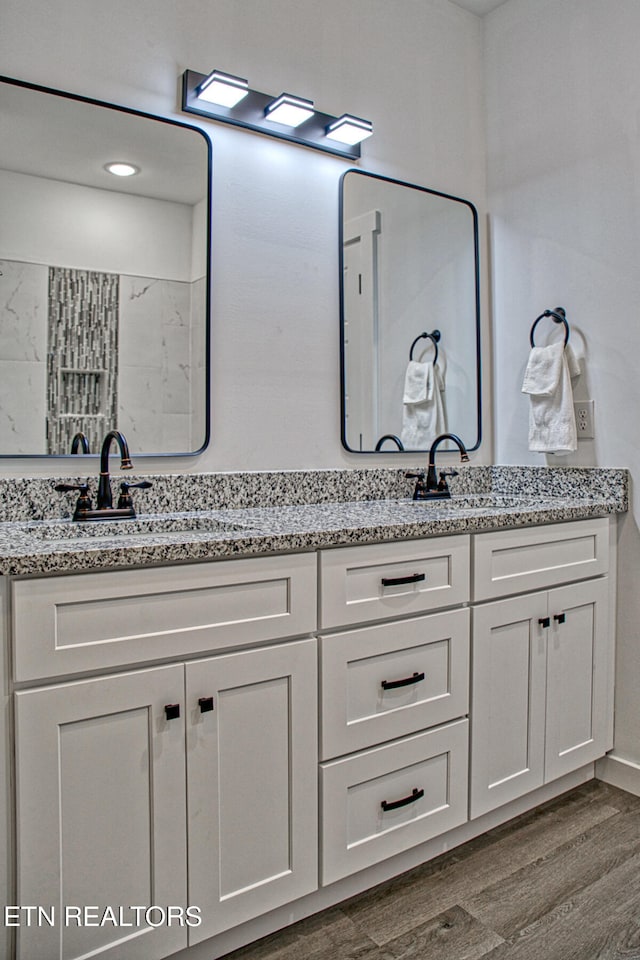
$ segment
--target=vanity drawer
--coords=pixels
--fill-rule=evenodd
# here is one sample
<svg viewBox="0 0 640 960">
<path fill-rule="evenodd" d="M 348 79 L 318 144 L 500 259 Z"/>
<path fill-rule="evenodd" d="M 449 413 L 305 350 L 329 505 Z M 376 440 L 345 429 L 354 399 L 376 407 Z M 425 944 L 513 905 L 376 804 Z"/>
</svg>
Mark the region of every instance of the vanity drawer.
<svg viewBox="0 0 640 960">
<path fill-rule="evenodd" d="M 320 553 L 321 610 L 320 615 L 321 627 L 325 629 L 419 613 L 443 607 L 461 604 L 469 600 L 470 538 L 466 535 L 325 550 Z"/>
<path fill-rule="evenodd" d="M 553 586 L 561 583 L 589 578 L 606 573 L 609 566 L 609 522 L 607 518 L 596 519 L 480 534 L 474 537 L 474 600 L 479 601 Z"/>
<path fill-rule="evenodd" d="M 459 609 L 321 637 L 321 692 L 322 712 L 321 759 L 329 759 L 412 733 L 465 715 L 468 711 L 469 648 L 469 609 Z"/>
<path fill-rule="evenodd" d="M 320 766 L 323 819 L 321 884 L 326 885 L 412 847 L 467 821 L 468 720 L 462 719 L 441 727 Z"/>
<path fill-rule="evenodd" d="M 316 558 L 313 552 L 291 556 L 243 559 L 167 567 L 16 580 L 12 584 L 15 679 L 23 681 L 133 664 L 139 662 L 212 651 L 309 633 L 316 629 Z"/>
</svg>

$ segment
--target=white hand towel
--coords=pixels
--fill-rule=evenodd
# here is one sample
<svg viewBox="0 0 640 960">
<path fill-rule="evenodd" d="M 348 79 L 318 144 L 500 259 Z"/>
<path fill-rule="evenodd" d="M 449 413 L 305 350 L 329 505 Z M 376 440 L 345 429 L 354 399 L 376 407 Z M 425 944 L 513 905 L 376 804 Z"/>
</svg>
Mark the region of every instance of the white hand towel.
<svg viewBox="0 0 640 960">
<path fill-rule="evenodd" d="M 570 345 L 559 342 L 547 346 L 532 348 L 521 391 L 530 395 L 529 430 L 529 449 L 534 452 L 555 453 L 565 453 L 577 450 L 577 436 L 571 379 L 580 373 L 580 366 Z"/>
<path fill-rule="evenodd" d="M 428 449 L 436 437 L 447 430 L 444 397 L 445 384 L 443 371 L 438 364 L 431 361 L 424 363 L 410 361 L 406 371 L 403 401 L 403 423 L 400 438 L 405 449 L 422 450 Z"/>
<path fill-rule="evenodd" d="M 556 391 L 561 375 L 561 368 L 564 352 L 564 343 L 560 341 L 544 347 L 533 347 L 530 353 L 522 387 L 522 392 L 538 396 L 551 396 Z"/>
<path fill-rule="evenodd" d="M 403 403 L 408 404 L 421 402 L 432 399 L 433 391 L 433 363 L 410 360 L 408 364 L 405 376 Z"/>
</svg>

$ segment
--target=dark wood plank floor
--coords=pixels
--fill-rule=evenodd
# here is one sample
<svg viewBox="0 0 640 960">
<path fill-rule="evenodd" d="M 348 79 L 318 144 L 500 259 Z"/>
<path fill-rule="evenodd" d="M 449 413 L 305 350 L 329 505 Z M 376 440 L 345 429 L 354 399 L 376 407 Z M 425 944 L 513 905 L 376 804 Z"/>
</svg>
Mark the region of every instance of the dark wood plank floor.
<svg viewBox="0 0 640 960">
<path fill-rule="evenodd" d="M 595 780 L 385 884 L 228 955 L 227 960 L 481 960 L 640 960 L 640 799 Z"/>
</svg>

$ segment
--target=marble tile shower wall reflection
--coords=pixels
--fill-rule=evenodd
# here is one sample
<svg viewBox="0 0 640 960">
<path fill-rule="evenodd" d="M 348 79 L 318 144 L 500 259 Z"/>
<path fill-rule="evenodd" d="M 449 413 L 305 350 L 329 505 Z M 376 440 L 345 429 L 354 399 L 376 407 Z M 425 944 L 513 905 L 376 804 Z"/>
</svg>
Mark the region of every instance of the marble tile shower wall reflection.
<svg viewBox="0 0 640 960">
<path fill-rule="evenodd" d="M 7 452 L 18 454 L 37 450 L 45 454 L 46 364 L 48 267 L 39 264 L 25 263 L 2 259 L 0 263 L 0 386 L 0 453 Z M 36 416 L 35 411 L 41 411 L 43 416 Z"/>
<path fill-rule="evenodd" d="M 191 297 L 190 312 L 191 362 L 189 383 L 190 389 L 190 409 L 191 449 L 197 448 L 205 434 L 206 426 L 206 410 L 202 400 L 202 392 L 199 386 L 206 381 L 207 349 L 207 317 L 206 306 L 207 302 L 206 287 L 207 282 L 204 276 L 190 283 L 190 293 Z"/>
<path fill-rule="evenodd" d="M 202 281 L 189 282 L 122 276 L 115 277 L 118 288 L 117 331 L 112 343 L 118 354 L 117 375 L 108 393 L 117 397 L 117 409 L 107 411 L 114 421 L 104 426 L 117 426 L 127 435 L 132 451 L 191 449 L 192 437 L 201 438 L 204 434 L 202 403 L 193 403 L 192 390 L 205 363 Z M 47 453 L 46 424 L 47 410 L 48 266 L 0 259 L 0 450 L 0 454 L 19 454 Z M 80 310 L 77 315 L 76 351 L 79 357 L 86 349 L 87 332 Z M 76 421 L 69 419 L 62 452 L 68 452 Z M 81 274 L 86 272 L 67 270 L 66 274 Z M 92 272 L 94 277 L 110 275 Z M 199 416 L 191 416 L 195 408 Z"/>
<path fill-rule="evenodd" d="M 191 450 L 191 386 L 192 380 L 191 357 L 191 283 L 122 276 L 120 282 L 120 336 L 119 341 L 120 363 L 118 425 L 127 437 L 132 450 Z"/>
</svg>

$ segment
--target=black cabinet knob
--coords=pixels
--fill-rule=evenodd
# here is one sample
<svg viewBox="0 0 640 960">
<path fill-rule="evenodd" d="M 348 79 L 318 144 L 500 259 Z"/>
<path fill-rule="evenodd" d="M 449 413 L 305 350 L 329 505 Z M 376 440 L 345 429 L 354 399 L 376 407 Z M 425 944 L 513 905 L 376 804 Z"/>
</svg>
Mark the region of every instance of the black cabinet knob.
<svg viewBox="0 0 640 960">
<path fill-rule="evenodd" d="M 180 703 L 166 704 L 164 708 L 166 719 L 169 720 L 176 719 L 180 717 Z"/>
<path fill-rule="evenodd" d="M 209 712 L 214 710 L 214 700 L 212 696 L 207 697 L 201 697 L 198 699 L 198 703 L 201 713 Z"/>
</svg>

